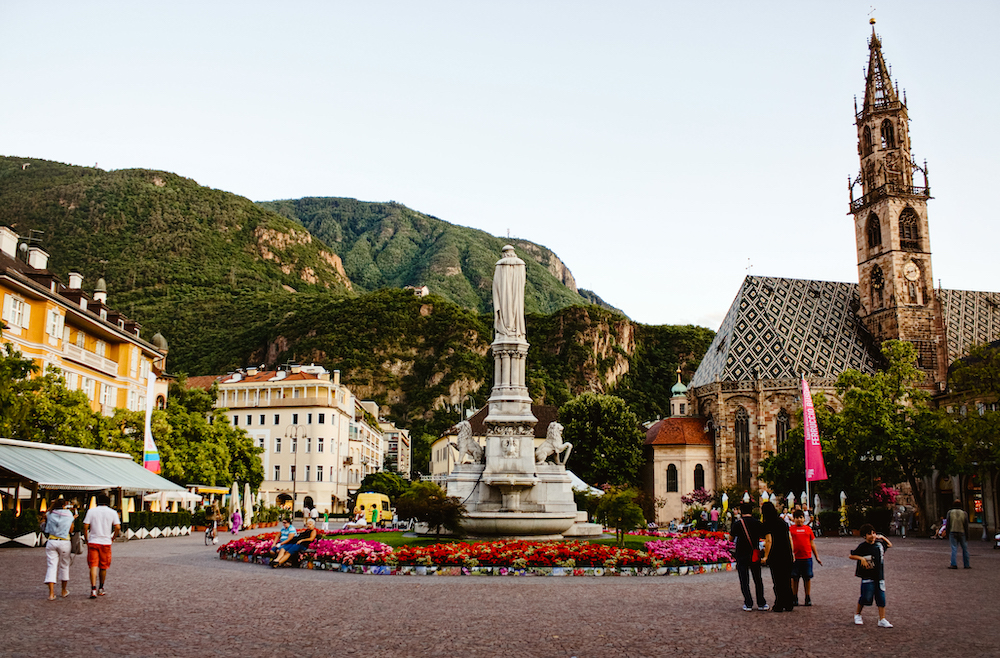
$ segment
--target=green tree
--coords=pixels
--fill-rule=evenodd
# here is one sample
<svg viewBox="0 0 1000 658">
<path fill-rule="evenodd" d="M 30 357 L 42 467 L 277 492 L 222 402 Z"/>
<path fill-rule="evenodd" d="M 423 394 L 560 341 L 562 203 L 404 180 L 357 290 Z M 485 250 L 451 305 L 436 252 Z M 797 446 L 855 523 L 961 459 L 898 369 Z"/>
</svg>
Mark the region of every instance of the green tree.
<svg viewBox="0 0 1000 658">
<path fill-rule="evenodd" d="M 447 495 L 445 491 L 435 483 L 426 481 L 413 482 L 408 491 L 396 501 L 397 514 L 402 519 L 413 519 L 425 523 L 439 535 L 443 528 L 457 535 L 462 534 L 461 522 L 467 514 L 464 504 L 456 497 Z"/>
<path fill-rule="evenodd" d="M 617 545 L 623 547 L 625 536 L 628 532 L 645 524 L 645 519 L 640 505 L 636 502 L 639 492 L 633 488 L 618 489 L 612 488 L 605 492 L 597 506 L 597 517 L 605 526 L 615 528 Z"/>
<path fill-rule="evenodd" d="M 382 493 L 388 496 L 391 501 L 395 501 L 409 489 L 409 483 L 394 472 L 382 471 L 366 475 L 358 487 L 358 492 L 369 492 Z"/>
<path fill-rule="evenodd" d="M 843 408 L 835 449 L 836 457 L 844 462 L 845 468 L 858 468 L 862 454 L 881 454 L 884 460 L 875 463 L 873 474 L 884 482 L 908 482 L 919 510 L 922 525 L 926 526 L 927 515 L 923 477 L 936 467 L 942 468 L 952 461 L 948 427 L 941 415 L 930 408 L 928 394 L 917 387 L 925 375 L 916 367 L 916 351 L 911 343 L 892 340 L 882 344 L 882 353 L 887 366 L 872 376 L 851 370 L 841 374 L 836 383 L 837 390 L 843 401 Z"/>
<path fill-rule="evenodd" d="M 29 359 L 24 358 L 12 344 L 6 342 L 0 350 L 0 436 L 19 438 L 23 436 L 26 428 L 27 408 L 23 403 L 22 394 L 31 388 L 30 378 L 38 371 L 38 367 Z M 7 326 L 0 322 L 0 337 L 2 337 L 2 329 Z"/>
<path fill-rule="evenodd" d="M 574 446 L 570 457 L 572 468 L 585 482 L 616 485 L 638 485 L 643 457 L 642 451 L 645 437 L 635 416 L 622 399 L 614 396 L 586 393 L 575 398 L 560 408 L 559 417 L 564 427 L 563 438 Z"/>
</svg>

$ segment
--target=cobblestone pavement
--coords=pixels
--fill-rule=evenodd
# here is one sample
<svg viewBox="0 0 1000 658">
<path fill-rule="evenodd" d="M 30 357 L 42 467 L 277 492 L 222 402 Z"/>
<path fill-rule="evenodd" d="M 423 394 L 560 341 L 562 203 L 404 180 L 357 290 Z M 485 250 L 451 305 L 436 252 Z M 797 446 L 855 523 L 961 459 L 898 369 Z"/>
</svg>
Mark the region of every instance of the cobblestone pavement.
<svg viewBox="0 0 1000 658">
<path fill-rule="evenodd" d="M 816 566 L 812 606 L 789 613 L 743 612 L 736 572 L 680 577 L 613 578 L 368 576 L 290 569 L 272 570 L 256 565 L 221 561 L 199 536 L 116 543 L 105 598 L 90 600 L 85 560 L 78 557 L 71 569 L 70 598 L 49 602 L 43 583 L 45 561 L 42 549 L 7 549 L 0 551 L 0 654 L 7 656 L 342 656 L 675 656 L 821 656 L 870 654 L 876 656 L 1000 656 L 1000 551 L 979 540 L 971 543 L 972 570 L 948 570 L 948 542 L 924 539 L 897 539 L 887 555 L 887 617 L 896 627 L 878 628 L 875 608 L 866 609 L 864 626 L 852 623 L 859 582 L 847 557 L 857 538 L 819 538 L 816 545 L 825 566 Z M 765 584 L 770 598 L 770 578 L 765 569 Z"/>
</svg>

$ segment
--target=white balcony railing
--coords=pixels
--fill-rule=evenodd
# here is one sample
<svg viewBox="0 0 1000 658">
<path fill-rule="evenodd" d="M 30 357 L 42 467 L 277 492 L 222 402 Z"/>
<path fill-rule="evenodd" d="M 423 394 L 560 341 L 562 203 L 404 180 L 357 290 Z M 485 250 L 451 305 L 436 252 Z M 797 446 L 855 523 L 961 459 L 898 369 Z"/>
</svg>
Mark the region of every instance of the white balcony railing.
<svg viewBox="0 0 1000 658">
<path fill-rule="evenodd" d="M 68 358 L 103 372 L 114 377 L 118 374 L 118 364 L 114 361 L 98 355 L 77 346 L 71 343 L 64 343 L 65 354 Z"/>
</svg>

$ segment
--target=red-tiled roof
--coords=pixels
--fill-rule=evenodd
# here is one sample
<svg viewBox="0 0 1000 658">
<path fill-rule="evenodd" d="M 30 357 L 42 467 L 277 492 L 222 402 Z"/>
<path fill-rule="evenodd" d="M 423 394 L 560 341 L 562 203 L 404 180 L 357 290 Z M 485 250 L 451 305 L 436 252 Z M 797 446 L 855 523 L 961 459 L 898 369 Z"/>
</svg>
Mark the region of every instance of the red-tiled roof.
<svg viewBox="0 0 1000 658">
<path fill-rule="evenodd" d="M 706 419 L 694 417 L 669 417 L 661 420 L 654 424 L 646 433 L 645 445 L 714 445 L 711 435 L 705 431 L 705 425 Z"/>
</svg>

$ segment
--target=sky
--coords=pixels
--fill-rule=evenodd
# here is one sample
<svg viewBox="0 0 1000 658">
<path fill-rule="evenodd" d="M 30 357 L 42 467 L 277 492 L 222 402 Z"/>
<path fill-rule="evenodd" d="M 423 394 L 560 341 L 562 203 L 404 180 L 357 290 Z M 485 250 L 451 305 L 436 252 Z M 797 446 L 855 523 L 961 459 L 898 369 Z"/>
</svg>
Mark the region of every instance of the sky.
<svg viewBox="0 0 1000 658">
<path fill-rule="evenodd" d="M 0 2 L 0 153 L 106 169 L 148 168 L 169 171 L 257 201 L 328 195 L 400 203 L 452 223 L 534 241 L 556 252 L 579 283 L 645 324 L 695 324 L 717 329 L 746 274 L 857 282 L 857 265 L 847 183 L 859 170 L 853 102 L 863 95 L 872 15 L 892 74 L 907 95 L 914 158 L 927 162 L 933 197 L 929 209 L 934 278 L 947 289 L 1000 291 L 993 195 L 1000 144 L 997 123 L 1000 3 L 992 2 L 675 2 L 508 1 L 504 2 L 94 2 Z"/>
</svg>

